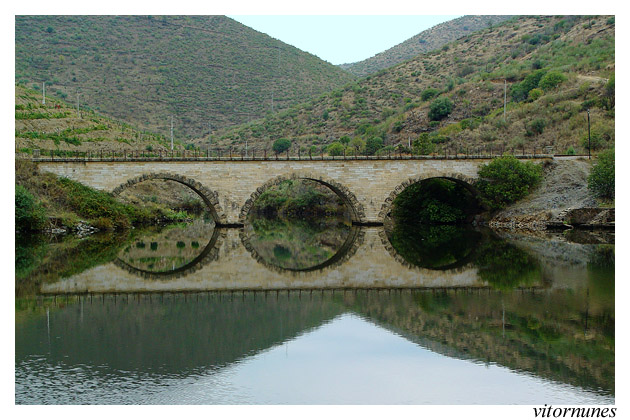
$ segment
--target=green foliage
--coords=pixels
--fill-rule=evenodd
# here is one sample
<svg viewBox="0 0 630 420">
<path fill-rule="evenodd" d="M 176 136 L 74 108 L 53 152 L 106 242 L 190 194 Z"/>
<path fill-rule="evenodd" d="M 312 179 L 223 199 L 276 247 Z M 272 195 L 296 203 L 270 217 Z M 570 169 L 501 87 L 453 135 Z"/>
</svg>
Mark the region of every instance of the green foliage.
<svg viewBox="0 0 630 420">
<path fill-rule="evenodd" d="M 345 135 L 341 137 L 340 136 L 339 142 L 347 146 L 351 140 L 351 138 L 349 136 Z"/>
<path fill-rule="evenodd" d="M 499 290 L 511 290 L 517 287 L 525 287 L 535 283 L 541 278 L 541 271 L 540 264 L 532 257 L 524 251 L 513 245 L 503 240 L 497 239 L 490 239 L 482 245 L 474 264 L 478 267 L 478 275 L 493 288 Z"/>
<path fill-rule="evenodd" d="M 531 90 L 528 95 L 528 99 L 531 101 L 535 101 L 541 97 L 544 93 L 542 89 L 538 88 L 535 88 Z"/>
<path fill-rule="evenodd" d="M 615 106 L 615 76 L 613 75 L 608 81 L 605 86 L 604 95 L 601 100 L 602 107 L 607 110 L 612 110 Z"/>
<path fill-rule="evenodd" d="M 435 97 L 439 94 L 439 90 L 434 88 L 427 88 L 421 93 L 421 97 L 422 101 L 427 101 Z"/>
<path fill-rule="evenodd" d="M 350 142 L 348 147 L 349 151 L 350 154 L 355 155 L 353 154 L 360 155 L 361 155 L 365 153 L 366 143 L 361 137 L 354 137 Z"/>
<path fill-rule="evenodd" d="M 279 154 L 284 152 L 288 150 L 291 147 L 292 141 L 286 138 L 281 138 L 276 140 L 273 144 L 272 149 L 275 153 Z"/>
<path fill-rule="evenodd" d="M 449 97 L 439 97 L 432 102 L 429 110 L 428 115 L 429 119 L 433 121 L 437 121 L 441 120 L 445 118 L 452 112 L 453 104 Z"/>
<path fill-rule="evenodd" d="M 412 150 L 414 155 L 428 155 L 434 152 L 435 148 L 435 144 L 431 140 L 428 133 L 422 133 L 418 138 L 413 141 L 412 146 Z"/>
<path fill-rule="evenodd" d="M 558 87 L 562 83 L 567 80 L 567 77 L 563 74 L 557 71 L 550 71 L 543 76 L 538 83 L 538 87 L 545 91 L 549 91 L 554 89 Z"/>
<path fill-rule="evenodd" d="M 377 151 L 383 147 L 383 139 L 379 137 L 371 137 L 366 141 L 365 148 L 365 154 L 369 156 L 374 155 Z"/>
<path fill-rule="evenodd" d="M 536 118 L 527 125 L 526 128 L 527 129 L 526 134 L 528 136 L 538 135 L 542 134 L 547 124 L 546 120 L 543 118 Z"/>
<path fill-rule="evenodd" d="M 24 232 L 27 231 L 33 231 L 41 229 L 44 227 L 46 221 L 45 210 L 36 200 L 34 196 L 24 187 L 16 184 L 15 187 L 15 222 L 16 230 Z"/>
<path fill-rule="evenodd" d="M 340 142 L 334 142 L 327 146 L 327 151 L 330 156 L 338 156 L 343 155 L 345 148 Z"/>
<path fill-rule="evenodd" d="M 590 141 L 590 150 L 593 151 L 602 150 L 607 148 L 614 147 L 614 125 L 610 125 L 605 122 L 601 122 L 591 126 Z M 581 136 L 581 145 L 585 150 L 589 150 L 589 137 L 588 131 Z"/>
<path fill-rule="evenodd" d="M 529 92 L 537 87 L 540 81 L 546 73 L 546 70 L 537 70 L 531 73 L 521 82 L 513 85 L 510 91 L 513 100 L 518 102 L 526 100 L 528 98 Z"/>
<path fill-rule="evenodd" d="M 596 164 L 594 165 L 588 178 L 588 188 L 598 197 L 608 199 L 615 199 L 615 155 L 614 148 L 603 152 L 598 155 Z"/>
<path fill-rule="evenodd" d="M 479 172 L 480 179 L 477 183 L 477 187 L 482 194 L 484 201 L 489 208 L 496 209 L 500 209 L 525 197 L 535 187 L 539 184 L 542 179 L 542 170 L 541 166 L 530 162 L 521 162 L 513 156 L 505 156 L 493 159 L 491 163 L 482 166 Z"/>
</svg>

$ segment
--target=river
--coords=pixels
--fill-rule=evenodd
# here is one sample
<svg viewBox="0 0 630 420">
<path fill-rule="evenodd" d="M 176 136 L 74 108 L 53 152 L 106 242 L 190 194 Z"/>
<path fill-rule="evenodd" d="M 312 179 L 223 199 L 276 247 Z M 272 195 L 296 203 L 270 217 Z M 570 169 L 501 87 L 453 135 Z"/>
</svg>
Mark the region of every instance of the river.
<svg viewBox="0 0 630 420">
<path fill-rule="evenodd" d="M 383 227 L 357 227 L 342 218 L 291 220 L 259 217 L 239 229 L 221 229 L 204 220 L 158 228 L 76 237 L 22 239 L 16 243 L 15 404 L 555 404 L 615 404 L 614 233 L 578 232 L 526 235 L 452 226 L 400 226 L 387 233 Z"/>
</svg>

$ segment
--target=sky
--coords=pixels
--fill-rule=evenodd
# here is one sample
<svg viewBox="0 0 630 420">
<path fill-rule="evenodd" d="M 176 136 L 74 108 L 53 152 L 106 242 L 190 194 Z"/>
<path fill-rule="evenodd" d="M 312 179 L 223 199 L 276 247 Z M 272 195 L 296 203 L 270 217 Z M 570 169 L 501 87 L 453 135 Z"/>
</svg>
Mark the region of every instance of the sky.
<svg viewBox="0 0 630 420">
<path fill-rule="evenodd" d="M 398 44 L 427 29 L 440 23 L 460 17 L 462 15 L 348 15 L 227 15 L 233 19 L 252 28 L 316 56 L 335 65 L 360 61 L 369 58 Z"/>
</svg>

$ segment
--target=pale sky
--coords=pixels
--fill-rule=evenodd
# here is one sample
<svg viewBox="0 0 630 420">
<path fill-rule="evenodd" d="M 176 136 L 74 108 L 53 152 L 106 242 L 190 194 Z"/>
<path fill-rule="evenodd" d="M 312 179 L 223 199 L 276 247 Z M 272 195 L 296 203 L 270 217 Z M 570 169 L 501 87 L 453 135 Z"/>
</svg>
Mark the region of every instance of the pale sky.
<svg viewBox="0 0 630 420">
<path fill-rule="evenodd" d="M 258 31 L 312 54 L 335 65 L 360 61 L 371 57 L 378 53 L 386 50 L 437 24 L 460 17 L 462 15 L 427 15 L 423 16 L 413 15 L 402 16 L 386 15 L 281 15 L 277 16 L 265 15 L 227 15 L 231 18 Z"/>
</svg>

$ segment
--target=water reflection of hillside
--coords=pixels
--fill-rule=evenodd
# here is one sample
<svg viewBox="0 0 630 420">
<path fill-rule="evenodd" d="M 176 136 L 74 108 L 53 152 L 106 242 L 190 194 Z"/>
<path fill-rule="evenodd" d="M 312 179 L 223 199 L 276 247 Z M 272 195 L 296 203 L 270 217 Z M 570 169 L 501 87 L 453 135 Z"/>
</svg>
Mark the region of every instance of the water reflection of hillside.
<svg viewBox="0 0 630 420">
<path fill-rule="evenodd" d="M 44 371 L 49 366 L 101 366 L 102 375 L 123 375 L 127 372 L 182 376 L 226 365 L 258 353 L 319 326 L 340 314 L 351 312 L 386 328 L 424 347 L 446 356 L 500 365 L 517 371 L 599 392 L 604 395 L 614 395 L 614 308 L 612 290 L 602 283 L 602 270 L 595 269 L 586 288 L 570 290 L 531 291 L 451 290 L 426 291 L 409 289 L 294 292 L 260 292 L 81 296 L 65 301 L 61 299 L 46 311 L 39 305 L 30 306 L 28 317 L 20 317 L 16 332 L 16 366 L 29 361 L 34 354 L 43 356 L 38 368 Z"/>
</svg>

